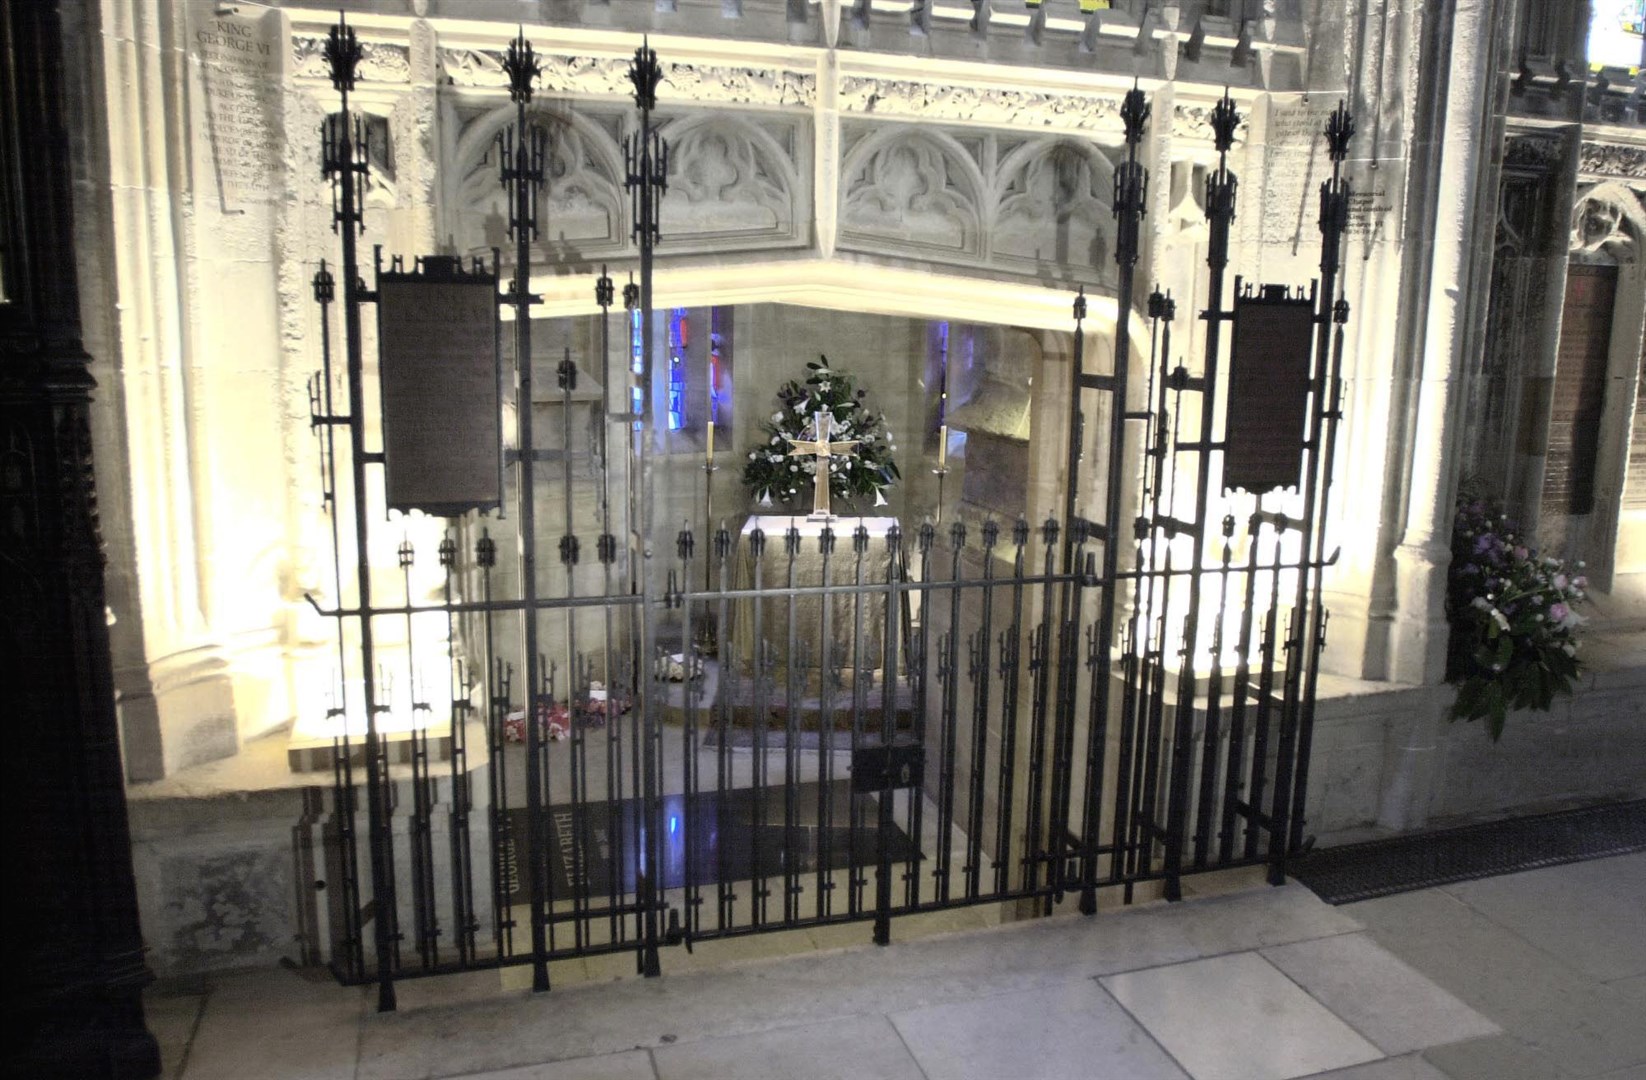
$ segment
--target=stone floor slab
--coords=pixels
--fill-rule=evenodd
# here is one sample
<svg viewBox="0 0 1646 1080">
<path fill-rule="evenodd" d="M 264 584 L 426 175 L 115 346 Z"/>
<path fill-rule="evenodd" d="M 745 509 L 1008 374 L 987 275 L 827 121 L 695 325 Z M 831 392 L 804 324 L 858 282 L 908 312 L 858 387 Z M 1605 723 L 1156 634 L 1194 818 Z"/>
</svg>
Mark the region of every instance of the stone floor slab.
<svg viewBox="0 0 1646 1080">
<path fill-rule="evenodd" d="M 1641 1023 L 1638 1002 L 1571 967 L 1442 890 L 1428 890 L 1346 905 L 1365 924 L 1375 941 L 1523 1041 L 1543 1049 L 1568 1072 L 1579 1076 L 1601 1074 L 1646 1060 L 1646 1024 Z"/>
<path fill-rule="evenodd" d="M 1242 953 L 1102 978 L 1102 984 L 1196 1080 L 1285 1080 L 1375 1060 L 1384 1055 L 1256 953 Z"/>
<path fill-rule="evenodd" d="M 649 1052 L 641 1050 L 635 1050 L 621 1053 L 545 1064 L 527 1066 L 485 1073 L 469 1073 L 449 1080 L 657 1080 Z"/>
<path fill-rule="evenodd" d="M 1641 1065 L 1631 1066 L 1615 1072 L 1609 1073 L 1602 1077 L 1597 1078 L 1597 1080 L 1646 1080 L 1646 1063 Z"/>
<path fill-rule="evenodd" d="M 186 1054 L 205 1002 L 205 994 L 170 995 L 150 993 L 144 995 L 144 1018 L 149 1031 L 155 1036 L 160 1048 L 162 1065 L 161 1076 L 167 1080 L 175 1080 L 180 1077 Z"/>
<path fill-rule="evenodd" d="M 1450 1080 L 1445 1074 L 1416 1054 L 1411 1054 L 1315 1075 L 1307 1080 Z"/>
<path fill-rule="evenodd" d="M 1646 974 L 1646 852 L 1448 885 L 1444 889 L 1494 922 L 1509 929 L 1534 946 L 1595 979 L 1607 981 Z"/>
<path fill-rule="evenodd" d="M 1100 1064 L 1101 1076 L 1115 1080 L 1186 1080 L 1185 1074 L 1138 1024 L 1095 981 L 1084 979 L 1054 986 L 896 1013 L 891 1018 L 928 1080 L 994 1080 L 1003 1076 L 1021 1080 L 1054 1080 L 1087 1075 Z"/>
<path fill-rule="evenodd" d="M 1398 1055 L 1430 1047 L 1499 1033 L 1501 1028 L 1360 933 L 1319 939 L 1263 950 L 1263 956 L 1387 1054 Z"/>
<path fill-rule="evenodd" d="M 748 1035 L 675 1044 L 652 1051 L 659 1080 L 768 1080 L 777 1076 L 789 1080 L 923 1080 L 920 1069 L 891 1024 L 882 1016 L 848 1018 L 809 1026 L 780 1029 Z"/>
<path fill-rule="evenodd" d="M 285 1080 L 296 1076 L 311 1080 L 354 1080 L 358 1062 L 359 1028 L 368 997 L 366 988 L 340 986 L 325 976 L 309 979 L 284 969 L 232 975 L 214 982 L 207 998 L 183 1073 L 184 1080 Z"/>
<path fill-rule="evenodd" d="M 1613 981 L 1608 984 L 1611 989 L 1646 1006 L 1646 975 Z"/>
<path fill-rule="evenodd" d="M 1501 1035 L 1433 1048 L 1422 1053 L 1423 1058 L 1437 1067 L 1451 1080 L 1569 1080 L 1575 1075 L 1562 1069 L 1552 1056 L 1510 1035 Z"/>
<path fill-rule="evenodd" d="M 1276 888 L 1265 887 L 1199 901 L 1191 905 L 1175 904 L 1166 909 L 1168 917 L 1182 921 L 1189 939 L 1199 955 L 1208 956 L 1282 944 L 1356 931 L 1363 927 L 1343 909 L 1325 904 L 1304 887 L 1295 883 Z"/>
</svg>

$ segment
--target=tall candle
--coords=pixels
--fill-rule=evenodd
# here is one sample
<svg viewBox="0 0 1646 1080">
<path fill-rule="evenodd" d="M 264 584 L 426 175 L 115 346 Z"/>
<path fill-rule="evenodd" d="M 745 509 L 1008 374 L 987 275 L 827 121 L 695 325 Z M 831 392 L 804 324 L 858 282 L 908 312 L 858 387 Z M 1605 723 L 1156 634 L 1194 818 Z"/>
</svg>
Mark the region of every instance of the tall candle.
<svg viewBox="0 0 1646 1080">
<path fill-rule="evenodd" d="M 714 450 L 714 440 L 715 424 L 713 419 L 709 419 L 707 426 L 706 457 L 712 461 Z"/>
<path fill-rule="evenodd" d="M 946 467 L 947 453 L 948 431 L 947 425 L 945 424 L 940 427 L 939 464 L 939 468 Z"/>
</svg>

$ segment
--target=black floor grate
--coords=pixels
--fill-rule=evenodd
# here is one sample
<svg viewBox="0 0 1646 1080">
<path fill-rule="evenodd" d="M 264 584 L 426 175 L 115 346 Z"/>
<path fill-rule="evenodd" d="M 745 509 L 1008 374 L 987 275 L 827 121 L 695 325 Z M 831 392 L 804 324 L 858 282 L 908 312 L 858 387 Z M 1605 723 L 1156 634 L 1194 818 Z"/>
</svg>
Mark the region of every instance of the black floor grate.
<svg viewBox="0 0 1646 1080">
<path fill-rule="evenodd" d="M 1646 799 L 1461 827 L 1319 850 L 1289 863 L 1287 872 L 1326 902 L 1336 905 L 1439 885 L 1590 859 L 1646 850 Z"/>
</svg>

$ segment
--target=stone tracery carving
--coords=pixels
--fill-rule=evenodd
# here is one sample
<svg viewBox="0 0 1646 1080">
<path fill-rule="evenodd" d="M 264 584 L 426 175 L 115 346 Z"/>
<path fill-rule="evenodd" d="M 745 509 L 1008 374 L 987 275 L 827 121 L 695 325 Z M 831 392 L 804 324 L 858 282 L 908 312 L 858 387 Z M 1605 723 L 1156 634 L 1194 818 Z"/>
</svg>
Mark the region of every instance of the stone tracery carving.
<svg viewBox="0 0 1646 1080">
<path fill-rule="evenodd" d="M 735 118 L 720 116 L 698 121 L 689 119 L 672 124 L 663 132 L 670 145 L 670 184 L 664 211 L 670 235 L 703 239 L 754 234 L 791 235 L 797 217 L 793 168 L 753 127 Z"/>
<path fill-rule="evenodd" d="M 560 257 L 608 252 L 623 248 L 627 241 L 621 183 L 612 166 L 618 150 L 594 125 L 579 124 L 564 115 L 543 112 L 535 118 L 550 131 L 546 187 L 542 197 L 545 228 L 541 242 L 545 249 Z M 483 253 L 493 247 L 505 247 L 507 207 L 487 142 L 470 160 L 457 163 L 464 171 L 456 189 L 452 220 L 467 252 Z"/>
<path fill-rule="evenodd" d="M 885 116 L 967 121 L 1006 127 L 1029 128 L 1040 127 L 1120 133 L 1119 98 L 1094 95 L 1052 94 L 909 80 L 882 79 L 864 76 L 845 76 L 840 81 L 838 101 L 843 111 Z"/>
<path fill-rule="evenodd" d="M 1002 168 L 1003 192 L 992 231 L 994 253 L 1002 257 L 1031 260 L 1037 263 L 1110 268 L 1112 255 L 1106 225 L 1112 218 L 1113 166 L 1102 154 L 1062 139 L 1036 146 Z"/>
<path fill-rule="evenodd" d="M 980 253 L 981 224 L 975 186 L 966 182 L 968 175 L 962 150 L 944 137 L 916 131 L 897 131 L 894 137 L 869 140 L 870 147 L 857 150 L 857 166 L 847 171 L 841 231 L 909 248 L 935 249 L 957 255 Z"/>
</svg>

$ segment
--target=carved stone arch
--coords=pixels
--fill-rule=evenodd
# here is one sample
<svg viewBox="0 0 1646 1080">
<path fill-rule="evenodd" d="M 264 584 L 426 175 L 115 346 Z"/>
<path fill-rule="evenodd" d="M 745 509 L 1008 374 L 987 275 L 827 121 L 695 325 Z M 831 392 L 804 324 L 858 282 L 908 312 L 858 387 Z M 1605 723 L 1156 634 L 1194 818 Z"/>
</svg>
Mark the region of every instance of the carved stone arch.
<svg viewBox="0 0 1646 1080">
<path fill-rule="evenodd" d="M 669 185 L 662 209 L 663 228 L 672 245 L 675 240 L 699 249 L 724 250 L 757 244 L 767 248 L 775 241 L 805 241 L 809 216 L 802 206 L 804 188 L 797 164 L 777 138 L 746 118 L 718 111 L 696 113 L 671 120 L 660 131 L 669 148 Z"/>
<path fill-rule="evenodd" d="M 1646 243 L 1646 209 L 1642 205 L 1641 197 L 1626 185 L 1615 181 L 1606 181 L 1580 193 L 1574 202 L 1569 247 L 1570 257 L 1577 262 L 1622 265 L 1634 264 L 1641 259 L 1642 245 Z"/>
<path fill-rule="evenodd" d="M 628 201 L 622 189 L 622 153 L 610 134 L 596 122 L 561 103 L 533 106 L 528 117 L 548 131 L 547 181 L 539 202 L 540 237 L 534 244 L 541 259 L 557 263 L 620 254 L 629 248 Z M 506 234 L 508 203 L 498 177 L 497 134 L 514 121 L 515 107 L 507 104 L 471 119 L 462 130 L 451 155 L 443 187 L 446 193 L 446 231 L 458 253 L 481 254 L 494 247 L 512 250 Z"/>
<path fill-rule="evenodd" d="M 1067 138 L 1036 139 L 1016 149 L 1002 161 L 996 175 L 994 218 L 990 232 L 990 254 L 1002 264 L 1030 263 L 1042 272 L 1049 269 L 1063 277 L 1090 281 L 1094 272 L 1104 282 L 1114 276 L 1112 222 L 1113 162 L 1093 143 Z"/>
<path fill-rule="evenodd" d="M 853 148 L 842 168 L 841 247 L 928 259 L 975 260 L 982 256 L 982 205 L 987 186 L 979 168 L 958 142 L 943 132 L 898 125 L 870 135 Z"/>
</svg>

